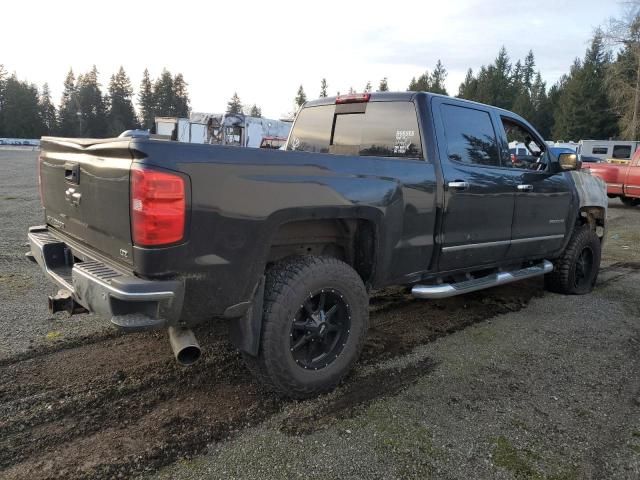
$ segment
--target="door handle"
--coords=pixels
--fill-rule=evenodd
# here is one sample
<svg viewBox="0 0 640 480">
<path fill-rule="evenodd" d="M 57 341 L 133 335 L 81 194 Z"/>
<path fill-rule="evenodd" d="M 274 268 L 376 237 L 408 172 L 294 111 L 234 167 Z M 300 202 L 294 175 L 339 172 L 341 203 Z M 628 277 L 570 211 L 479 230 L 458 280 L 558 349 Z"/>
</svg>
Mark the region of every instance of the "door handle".
<svg viewBox="0 0 640 480">
<path fill-rule="evenodd" d="M 529 184 L 519 184 L 521 185 L 517 185 L 517 190 L 520 191 L 533 191 L 533 185 Z"/>
<path fill-rule="evenodd" d="M 449 189 L 460 190 L 467 190 L 470 186 L 469 182 L 463 181 L 451 181 L 453 182 L 448 182 L 448 187 Z"/>
</svg>

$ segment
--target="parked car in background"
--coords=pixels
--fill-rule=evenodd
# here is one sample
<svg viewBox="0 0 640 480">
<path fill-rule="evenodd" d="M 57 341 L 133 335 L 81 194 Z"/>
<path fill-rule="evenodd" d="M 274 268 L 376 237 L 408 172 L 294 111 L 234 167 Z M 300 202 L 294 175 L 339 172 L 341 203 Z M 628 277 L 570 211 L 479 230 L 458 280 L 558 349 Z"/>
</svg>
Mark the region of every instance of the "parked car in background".
<svg viewBox="0 0 640 480">
<path fill-rule="evenodd" d="M 583 164 L 583 168 L 588 168 L 592 174 L 601 178 L 607 183 L 607 195 L 611 198 L 620 198 L 623 204 L 627 206 L 633 206 L 640 205 L 640 150 L 637 150 L 634 155 L 630 163 L 626 164 L 603 163 L 591 164 Z"/>
</svg>

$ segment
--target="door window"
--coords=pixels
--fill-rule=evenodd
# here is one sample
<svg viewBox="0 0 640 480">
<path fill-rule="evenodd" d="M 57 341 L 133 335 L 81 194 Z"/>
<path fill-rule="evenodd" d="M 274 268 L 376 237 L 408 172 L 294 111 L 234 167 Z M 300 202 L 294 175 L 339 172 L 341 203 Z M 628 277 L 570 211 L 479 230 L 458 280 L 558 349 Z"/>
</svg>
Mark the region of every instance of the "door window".
<svg viewBox="0 0 640 480">
<path fill-rule="evenodd" d="M 527 128 L 511 119 L 502 117 L 502 125 L 504 129 L 508 143 L 512 149 L 516 149 L 516 154 L 511 154 L 509 158 L 503 158 L 503 166 L 517 168 L 537 170 L 543 170 L 546 166 L 543 153 L 543 146 L 533 139 L 537 138 Z"/>
<path fill-rule="evenodd" d="M 444 104 L 441 111 L 445 130 L 448 158 L 453 161 L 469 164 L 496 166 L 500 166 L 499 151 L 494 128 L 489 113 L 480 110 Z"/>
</svg>

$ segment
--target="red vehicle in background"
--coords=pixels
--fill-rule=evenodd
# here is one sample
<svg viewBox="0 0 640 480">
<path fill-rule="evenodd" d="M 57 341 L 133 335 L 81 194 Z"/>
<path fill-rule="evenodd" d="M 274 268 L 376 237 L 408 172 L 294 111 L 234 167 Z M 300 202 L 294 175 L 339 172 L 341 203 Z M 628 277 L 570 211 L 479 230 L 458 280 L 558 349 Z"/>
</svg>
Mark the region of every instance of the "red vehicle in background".
<svg viewBox="0 0 640 480">
<path fill-rule="evenodd" d="M 581 168 L 589 168 L 592 174 L 600 177 L 607 183 L 607 195 L 611 198 L 620 198 L 624 205 L 629 206 L 633 206 L 640 205 L 640 148 L 634 154 L 630 162 L 625 164 L 603 163 L 583 163 Z"/>
</svg>

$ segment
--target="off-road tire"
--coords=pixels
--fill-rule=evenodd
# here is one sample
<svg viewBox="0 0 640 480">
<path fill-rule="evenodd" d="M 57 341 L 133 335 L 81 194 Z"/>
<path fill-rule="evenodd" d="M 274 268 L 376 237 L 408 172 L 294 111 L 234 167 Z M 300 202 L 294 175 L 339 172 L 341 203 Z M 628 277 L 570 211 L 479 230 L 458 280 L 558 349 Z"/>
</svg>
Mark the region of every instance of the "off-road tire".
<svg viewBox="0 0 640 480">
<path fill-rule="evenodd" d="M 639 205 L 640 205 L 640 199 L 636 198 L 621 196 L 620 199 L 624 206 L 629 207 L 633 207 Z"/>
<path fill-rule="evenodd" d="M 349 265 L 333 257 L 295 256 L 276 263 L 266 272 L 262 331 L 258 357 L 242 354 L 249 369 L 264 386 L 282 396 L 298 399 L 308 398 L 334 389 L 351 369 L 361 352 L 369 324 L 368 295 L 361 278 Z M 290 349 L 290 333 L 294 317 L 310 294 L 323 289 L 334 289 L 342 295 L 350 313 L 350 328 L 344 345 L 335 360 L 319 370 L 306 370 L 296 363 Z"/>
<path fill-rule="evenodd" d="M 588 224 L 575 229 L 569 242 L 561 257 L 554 262 L 554 270 L 545 276 L 545 286 L 547 290 L 558 293 L 567 294 L 575 294 L 579 295 L 591 292 L 596 281 L 600 264 L 601 252 L 601 242 L 594 230 L 592 230 Z M 577 282 L 576 271 L 578 262 L 585 249 L 591 249 L 593 261 L 588 276 L 585 274 L 583 282 Z"/>
</svg>

